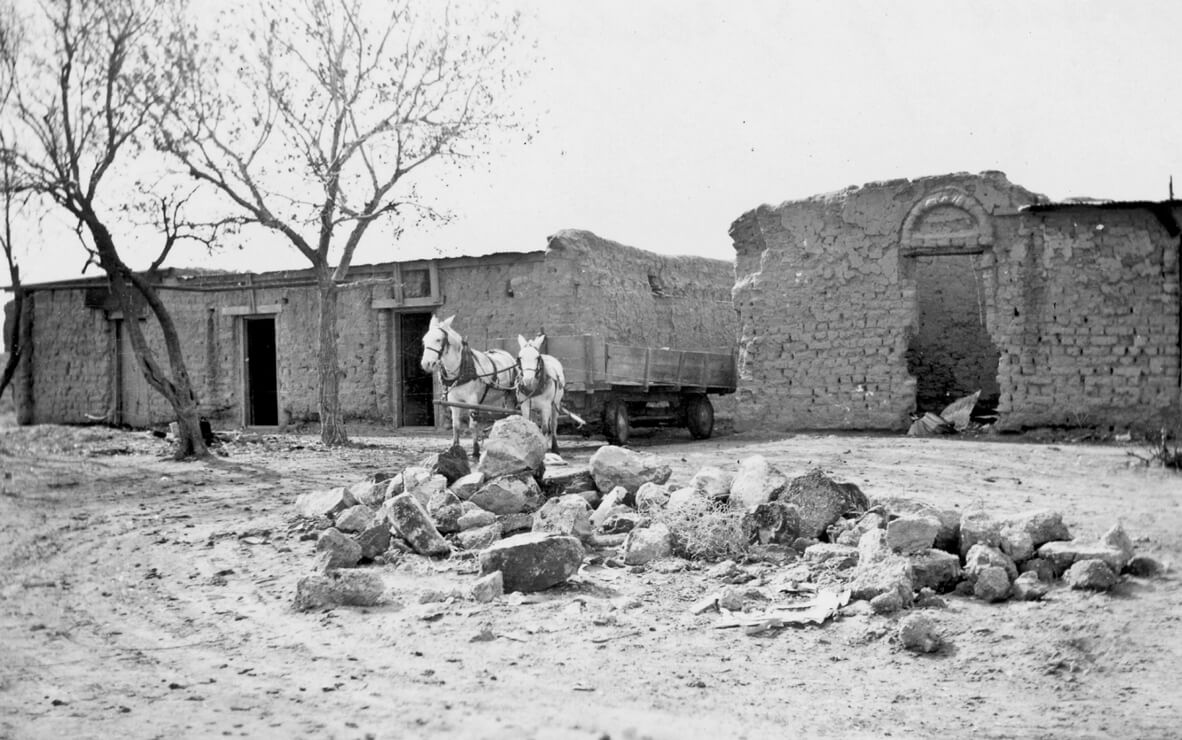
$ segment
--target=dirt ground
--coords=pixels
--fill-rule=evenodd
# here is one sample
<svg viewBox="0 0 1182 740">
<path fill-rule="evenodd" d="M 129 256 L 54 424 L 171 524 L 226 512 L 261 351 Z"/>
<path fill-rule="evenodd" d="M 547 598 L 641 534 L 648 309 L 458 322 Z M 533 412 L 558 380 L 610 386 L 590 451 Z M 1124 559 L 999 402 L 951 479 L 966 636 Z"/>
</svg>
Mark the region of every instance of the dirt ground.
<svg viewBox="0 0 1182 740">
<path fill-rule="evenodd" d="M 691 615 L 690 604 L 722 586 L 703 565 L 673 560 L 640 571 L 589 565 L 569 584 L 528 598 L 513 594 L 487 605 L 459 599 L 429 602 L 430 593 L 462 589 L 476 577 L 472 559 L 430 561 L 412 556 L 380 568 L 390 588 L 388 606 L 296 613 L 291 607 L 296 580 L 312 568 L 314 543 L 292 526 L 292 501 L 308 489 L 354 483 L 372 472 L 396 470 L 448 445 L 445 436 L 359 436 L 353 449 L 325 450 L 311 434 L 245 439 L 224 446 L 228 456 L 201 463 L 171 461 L 167 443 L 148 434 L 100 428 L 14 427 L 10 415 L 0 426 L 0 737 L 614 738 L 777 737 L 1165 738 L 1182 736 L 1182 588 L 1174 571 L 1154 581 L 1128 578 L 1111 594 L 1084 593 L 1057 586 L 1045 601 L 993 605 L 949 595 L 946 608 L 928 610 L 948 642 L 936 655 L 903 651 L 892 636 L 900 616 L 843 616 L 822 626 L 786 628 L 752 636 L 719 627 L 718 613 Z M 902 497 L 957 508 L 982 507 L 1002 515 L 1039 507 L 1059 510 L 1075 535 L 1091 537 L 1122 521 L 1140 551 L 1177 564 L 1182 550 L 1182 476 L 1129 465 L 1128 447 L 1026 439 L 915 439 L 898 436 L 802 434 L 773 438 L 742 434 L 695 442 L 683 431 L 635 438 L 635 446 L 666 458 L 681 483 L 706 463 L 732 469 L 741 458 L 759 452 L 792 476 L 819 465 L 835 478 L 855 482 L 872 498 Z M 564 456 L 584 463 L 600 443 L 564 436 Z M 749 565 L 757 584 L 775 576 L 774 567 Z"/>
</svg>

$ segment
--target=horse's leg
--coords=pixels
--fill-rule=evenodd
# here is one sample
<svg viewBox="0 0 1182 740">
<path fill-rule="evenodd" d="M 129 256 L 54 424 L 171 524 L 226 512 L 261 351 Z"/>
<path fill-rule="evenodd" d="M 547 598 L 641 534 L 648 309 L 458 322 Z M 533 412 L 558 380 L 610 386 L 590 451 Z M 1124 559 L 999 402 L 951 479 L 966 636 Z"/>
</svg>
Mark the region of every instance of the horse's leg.
<svg viewBox="0 0 1182 740">
<path fill-rule="evenodd" d="M 480 448 L 481 426 L 476 417 L 476 413 L 472 410 L 469 414 L 469 430 L 472 436 L 473 454 L 473 459 L 479 459 L 480 453 Z"/>
<path fill-rule="evenodd" d="M 463 413 L 461 409 L 452 406 L 450 410 L 452 418 L 452 429 L 453 433 L 451 446 L 454 448 L 459 445 L 460 437 L 460 427 Z M 448 398 L 449 402 L 452 399 Z"/>
<path fill-rule="evenodd" d="M 556 432 L 557 424 L 557 415 L 552 405 L 547 405 L 542 410 L 544 425 L 550 438 L 551 445 L 550 447 L 552 453 L 558 453 L 557 436 Z"/>
</svg>

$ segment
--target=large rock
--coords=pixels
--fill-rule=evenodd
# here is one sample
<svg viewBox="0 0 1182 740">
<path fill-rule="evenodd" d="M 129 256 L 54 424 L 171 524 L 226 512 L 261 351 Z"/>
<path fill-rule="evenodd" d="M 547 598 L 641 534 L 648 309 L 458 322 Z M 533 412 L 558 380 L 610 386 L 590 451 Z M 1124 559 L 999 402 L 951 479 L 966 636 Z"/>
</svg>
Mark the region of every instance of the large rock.
<svg viewBox="0 0 1182 740">
<path fill-rule="evenodd" d="M 965 579 L 971 583 L 975 583 L 978 576 L 986 567 L 1000 567 L 1007 573 L 1007 582 L 1014 580 L 1018 575 L 1018 569 L 1012 559 L 996 547 L 978 543 L 969 550 L 965 557 L 964 572 Z"/>
<path fill-rule="evenodd" d="M 595 482 L 588 467 L 568 466 L 546 467 L 542 475 L 541 486 L 544 495 L 549 499 L 571 493 L 578 493 L 595 488 Z"/>
<path fill-rule="evenodd" d="M 744 514 L 742 525 L 745 536 L 749 542 L 756 541 L 761 544 L 774 544 L 791 545 L 801 534 L 800 512 L 796 506 L 779 501 L 769 501 L 753 507 Z"/>
<path fill-rule="evenodd" d="M 297 611 L 307 611 L 319 608 L 341 605 L 356 606 L 371 606 L 381 603 L 386 584 L 379 574 L 370 570 L 346 570 L 306 576 L 297 581 L 296 594 L 293 606 Z"/>
<path fill-rule="evenodd" d="M 541 505 L 543 498 L 539 487 L 533 477 L 505 476 L 491 480 L 469 498 L 471 502 L 484 509 L 498 515 L 513 514 L 535 510 Z"/>
<path fill-rule="evenodd" d="M 590 459 L 590 470 L 598 490 L 608 493 L 617 487 L 623 487 L 629 500 L 642 485 L 648 482 L 663 484 L 668 480 L 672 472 L 670 466 L 664 463 L 655 455 L 644 455 L 625 448 L 612 445 L 605 445 L 597 450 Z"/>
<path fill-rule="evenodd" d="M 953 590 L 961 577 L 962 569 L 958 555 L 932 548 L 907 556 L 912 568 L 914 588 L 918 590 L 927 587 L 938 593 L 946 593 Z"/>
<path fill-rule="evenodd" d="M 692 487 L 687 486 L 671 491 L 669 500 L 666 504 L 666 509 L 671 510 L 686 507 L 692 507 L 697 506 L 700 500 L 712 500 L 703 492 Z"/>
<path fill-rule="evenodd" d="M 985 511 L 973 511 L 963 513 L 960 522 L 960 540 L 959 553 L 962 558 L 966 556 L 971 548 L 975 545 L 980 544 L 1000 549 L 1002 521 Z"/>
<path fill-rule="evenodd" d="M 999 548 L 1016 562 L 1021 563 L 1033 558 L 1038 548 L 1045 543 L 1053 541 L 1070 540 L 1070 534 L 1059 513 L 1046 510 L 1034 510 L 1001 519 Z"/>
<path fill-rule="evenodd" d="M 433 473 L 444 476 L 448 485 L 452 485 L 456 481 L 471 473 L 468 455 L 461 446 L 456 445 L 441 453 L 434 454 L 422 463 Z"/>
<path fill-rule="evenodd" d="M 382 513 L 391 524 L 392 530 L 402 537 L 418 553 L 430 556 L 438 556 L 447 555 L 450 551 L 450 546 L 434 525 L 426 509 L 411 492 L 404 492 L 385 503 Z"/>
<path fill-rule="evenodd" d="M 635 494 L 635 500 L 636 508 L 640 513 L 649 514 L 662 509 L 667 505 L 670 497 L 670 491 L 667 485 L 648 482 L 641 485 Z"/>
<path fill-rule="evenodd" d="M 317 540 L 316 551 L 327 554 L 324 564 L 325 569 L 348 568 L 355 567 L 362 557 L 362 547 L 353 539 L 344 534 L 335 528 L 330 528 L 323 531 Z"/>
<path fill-rule="evenodd" d="M 854 568 L 849 585 L 852 597 L 858 599 L 870 600 L 879 595 L 893 591 L 898 593 L 904 606 L 909 605 L 913 599 L 914 593 L 913 576 L 910 562 L 902 556 L 891 554 L 884 558 L 869 562 L 861 562 Z"/>
<path fill-rule="evenodd" d="M 364 531 L 373 525 L 375 518 L 374 511 L 364 504 L 358 504 L 338 513 L 333 525 L 342 532 L 357 533 Z"/>
<path fill-rule="evenodd" d="M 980 600 L 992 603 L 1006 600 L 1010 596 L 1011 586 L 1011 578 L 1009 573 L 1005 568 L 995 565 L 989 565 L 978 569 L 974 574 L 973 587 L 973 595 Z M 985 547 L 983 544 L 975 547 Z"/>
<path fill-rule="evenodd" d="M 906 555 L 925 551 L 932 548 L 940 528 L 940 521 L 934 517 L 922 515 L 903 515 L 889 522 L 886 527 L 887 544 L 892 551 Z"/>
<path fill-rule="evenodd" d="M 404 492 L 412 494 L 423 506 L 427 506 L 431 500 L 448 489 L 447 481 L 444 476 L 437 474 L 432 474 L 413 482 L 407 480 Z"/>
<path fill-rule="evenodd" d="M 730 486 L 729 499 L 731 506 L 735 508 L 749 509 L 763 503 L 778 499 L 788 487 L 788 478 L 761 455 L 753 455 L 742 460 Z"/>
<path fill-rule="evenodd" d="M 672 533 L 664 523 L 657 523 L 648 527 L 632 529 L 625 540 L 623 547 L 625 565 L 642 565 L 657 559 L 671 556 L 673 549 L 673 542 Z"/>
<path fill-rule="evenodd" d="M 385 501 L 389 478 L 383 477 L 379 480 L 363 480 L 349 487 L 349 492 L 358 503 L 366 505 L 372 509 L 376 509 Z"/>
<path fill-rule="evenodd" d="M 485 481 L 485 475 L 478 471 L 469 474 L 453 482 L 449 488 L 456 496 L 462 500 L 466 501 L 484 485 Z"/>
<path fill-rule="evenodd" d="M 704 466 L 698 470 L 690 480 L 688 487 L 713 500 L 723 500 L 728 499 L 735 475 L 714 466 Z"/>
<path fill-rule="evenodd" d="M 497 515 L 491 512 L 476 507 L 475 509 L 467 511 L 460 515 L 457 521 L 460 531 L 464 531 L 475 528 L 487 526 L 497 521 Z"/>
<path fill-rule="evenodd" d="M 383 518 L 379 518 L 376 523 L 358 535 L 356 541 L 362 550 L 361 556 L 362 560 L 372 560 L 384 553 L 389 549 L 392 537 L 389 522 Z"/>
<path fill-rule="evenodd" d="M 590 508 L 585 499 L 576 492 L 547 500 L 534 515 L 532 531 L 554 533 L 574 536 L 585 542 L 591 539 L 593 533 L 590 518 Z"/>
<path fill-rule="evenodd" d="M 548 447 L 546 439 L 536 424 L 519 414 L 496 420 L 483 447 L 477 469 L 489 479 L 525 473 L 531 475 L 540 470 Z"/>
<path fill-rule="evenodd" d="M 889 510 L 893 513 L 900 515 L 906 514 L 910 515 L 934 517 L 941 523 L 933 544 L 935 548 L 959 554 L 961 512 L 954 509 L 945 509 L 909 499 L 892 499 L 887 502 Z"/>
<path fill-rule="evenodd" d="M 297 497 L 295 504 L 296 510 L 299 516 L 309 519 L 315 519 L 319 517 L 330 517 L 358 503 L 351 493 L 344 486 L 331 489 L 308 492 Z"/>
<path fill-rule="evenodd" d="M 1087 543 L 1074 540 L 1070 541 L 1055 541 L 1044 544 L 1038 550 L 1038 557 L 1050 562 L 1056 575 L 1061 575 L 1076 562 L 1096 559 L 1104 561 L 1114 573 L 1121 573 L 1128 561 L 1128 557 L 1125 551 L 1100 543 Z"/>
<path fill-rule="evenodd" d="M 494 521 L 487 525 L 466 529 L 454 535 L 453 539 L 460 548 L 466 550 L 481 550 L 491 546 L 502 538 L 503 530 L 501 523 Z"/>
<path fill-rule="evenodd" d="M 482 575 L 501 571 L 505 591 L 533 592 L 546 589 L 564 582 L 578 571 L 584 556 L 584 548 L 576 537 L 531 532 L 515 535 L 497 542 L 482 552 L 480 556 L 480 567 Z"/>
<path fill-rule="evenodd" d="M 802 534 L 808 537 L 820 538 L 830 526 L 848 512 L 862 513 L 868 508 L 869 502 L 864 493 L 854 484 L 836 482 L 819 469 L 814 469 L 805 475 L 792 480 L 780 498 L 787 503 L 795 504 L 800 510 Z"/>
<path fill-rule="evenodd" d="M 1118 582 L 1118 574 L 1105 562 L 1098 559 L 1086 559 L 1075 562 L 1065 573 L 1063 577 L 1065 582 L 1073 589 L 1080 589 L 1104 591 L 1111 589 Z"/>
</svg>

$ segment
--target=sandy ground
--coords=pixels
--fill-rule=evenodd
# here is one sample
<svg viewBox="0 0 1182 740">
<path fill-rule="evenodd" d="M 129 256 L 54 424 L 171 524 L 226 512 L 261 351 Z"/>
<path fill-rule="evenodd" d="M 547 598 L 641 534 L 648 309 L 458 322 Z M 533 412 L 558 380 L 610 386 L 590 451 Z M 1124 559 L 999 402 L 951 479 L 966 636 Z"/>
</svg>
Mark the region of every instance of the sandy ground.
<svg viewBox="0 0 1182 740">
<path fill-rule="evenodd" d="M 476 577 L 473 560 L 430 561 L 413 556 L 379 568 L 390 589 L 386 607 L 296 613 L 291 608 L 295 582 L 312 567 L 314 545 L 291 526 L 292 500 L 301 492 L 399 468 L 447 445 L 444 436 L 355 437 L 359 447 L 327 451 L 310 436 L 291 435 L 225 445 L 228 456 L 201 463 L 171 461 L 163 439 L 102 428 L 12 427 L 10 417 L 0 433 L 0 737 L 628 738 L 781 737 L 1165 738 L 1182 736 L 1182 593 L 1174 572 L 1158 580 L 1125 579 L 1113 594 L 1093 594 L 1057 587 L 1044 602 L 989 604 L 950 595 L 947 608 L 928 610 L 948 642 L 938 654 L 920 656 L 900 649 L 892 635 L 900 616 L 843 616 L 822 626 L 781 629 L 754 636 L 719 627 L 719 614 L 690 615 L 690 604 L 721 586 L 702 565 L 673 560 L 640 571 L 588 566 L 568 585 L 526 598 L 513 594 L 486 606 L 459 599 L 422 603 L 425 592 L 462 589 Z M 902 497 L 958 508 L 982 507 L 1003 515 L 1041 506 L 1059 510 L 1075 536 L 1095 536 L 1122 521 L 1140 551 L 1177 564 L 1182 550 L 1182 476 L 1128 465 L 1127 447 L 1023 440 L 917 439 L 880 435 L 725 436 L 693 443 L 684 431 L 635 438 L 635 446 L 664 457 L 682 482 L 707 463 L 731 468 L 746 455 L 761 453 L 790 475 L 818 466 L 876 498 Z M 585 462 L 599 443 L 573 437 L 560 440 L 570 461 Z M 755 585 L 775 577 L 775 568 L 749 565 Z"/>
</svg>

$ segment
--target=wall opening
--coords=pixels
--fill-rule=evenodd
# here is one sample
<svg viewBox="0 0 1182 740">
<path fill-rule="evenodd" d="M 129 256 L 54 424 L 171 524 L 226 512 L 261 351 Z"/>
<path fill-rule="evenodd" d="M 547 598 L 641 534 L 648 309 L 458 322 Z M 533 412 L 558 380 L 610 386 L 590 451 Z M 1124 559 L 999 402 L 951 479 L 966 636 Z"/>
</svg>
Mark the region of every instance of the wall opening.
<svg viewBox="0 0 1182 740">
<path fill-rule="evenodd" d="M 419 364 L 422 356 L 422 339 L 430 325 L 431 312 L 409 313 L 395 312 L 395 351 L 394 396 L 396 400 L 395 422 L 397 426 L 435 426 L 434 387 L 433 374 L 424 371 Z"/>
<path fill-rule="evenodd" d="M 115 328 L 117 353 L 115 374 L 117 387 L 115 417 L 116 423 L 135 428 L 143 428 L 151 425 L 151 395 L 155 392 L 146 379 L 135 354 L 125 323 L 126 319 L 119 319 L 114 322 Z"/>
<path fill-rule="evenodd" d="M 908 271 L 915 282 L 918 307 L 918 324 L 909 344 L 907 355 L 908 372 L 916 378 L 916 397 L 917 413 L 939 412 L 950 402 L 980 390 L 976 414 L 980 416 L 996 408 L 1000 393 L 997 377 L 1000 353 L 987 331 L 984 275 L 977 268 L 977 256 L 970 254 L 947 254 L 936 256 L 916 256 L 908 258 Z"/>
<path fill-rule="evenodd" d="M 244 378 L 245 426 L 279 426 L 278 402 L 276 334 L 274 317 L 247 317 L 243 318 L 244 354 Z"/>
</svg>

